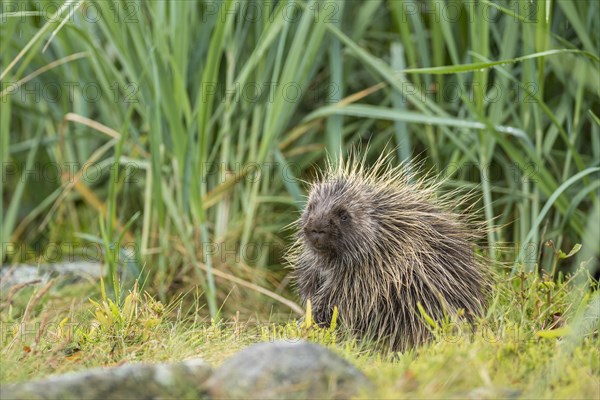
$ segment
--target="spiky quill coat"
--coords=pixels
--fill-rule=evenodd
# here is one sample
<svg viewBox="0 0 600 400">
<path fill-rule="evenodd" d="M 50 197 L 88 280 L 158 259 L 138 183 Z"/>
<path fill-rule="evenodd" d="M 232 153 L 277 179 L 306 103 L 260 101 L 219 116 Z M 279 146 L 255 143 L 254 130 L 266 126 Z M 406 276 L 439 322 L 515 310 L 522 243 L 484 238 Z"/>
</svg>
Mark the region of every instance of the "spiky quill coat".
<svg viewBox="0 0 600 400">
<path fill-rule="evenodd" d="M 440 197 L 436 195 L 439 184 L 432 181 L 414 179 L 402 166 L 390 167 L 387 158 L 383 156 L 371 169 L 364 168 L 364 160 L 351 157 L 345 163 L 340 160 L 336 167 L 330 162 L 319 180 L 311 185 L 306 206 L 298 222 L 298 239 L 287 256 L 295 271 L 296 282 L 303 302 L 311 301 L 314 322 L 322 326 L 330 324 L 333 308 L 337 305 L 340 322 L 359 336 L 373 339 L 392 350 L 405 350 L 426 341 L 431 335 L 422 313 L 438 321 L 447 316 L 463 315 L 470 319 L 484 312 L 489 280 L 480 258 L 474 255 L 473 249 L 478 230 L 466 215 L 453 211 L 461 201 L 449 200 L 454 194 Z"/>
</svg>

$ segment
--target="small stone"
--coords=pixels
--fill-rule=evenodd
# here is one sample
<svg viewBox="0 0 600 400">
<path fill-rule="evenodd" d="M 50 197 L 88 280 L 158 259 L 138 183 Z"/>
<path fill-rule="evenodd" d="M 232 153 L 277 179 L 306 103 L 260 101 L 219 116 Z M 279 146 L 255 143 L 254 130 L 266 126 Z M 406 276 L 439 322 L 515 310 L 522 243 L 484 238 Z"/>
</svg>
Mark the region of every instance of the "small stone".
<svg viewBox="0 0 600 400">
<path fill-rule="evenodd" d="M 236 399 L 258 398 L 263 399 L 303 399 L 307 398 L 334 399 L 345 399 L 373 390 L 372 384 L 365 375 L 349 363 L 322 346 L 304 341 L 294 342 L 279 341 L 260 343 L 241 351 L 224 362 L 205 383 L 207 394 L 213 398 Z"/>
<path fill-rule="evenodd" d="M 193 359 L 181 362 L 157 364 L 129 364 L 111 368 L 97 368 L 82 372 L 72 372 L 22 384 L 4 385 L 0 388 L 0 399 L 131 399 L 144 398 L 148 399 L 159 398 L 201 398 L 201 385 L 210 376 L 212 369 L 203 360 Z"/>
<path fill-rule="evenodd" d="M 475 388 L 468 392 L 459 394 L 458 398 L 459 397 L 467 399 L 478 400 L 496 399 L 500 398 L 505 399 L 517 399 L 522 395 L 522 391 L 518 389 L 512 388 L 502 387 L 498 388 L 490 387 L 479 387 Z"/>
</svg>

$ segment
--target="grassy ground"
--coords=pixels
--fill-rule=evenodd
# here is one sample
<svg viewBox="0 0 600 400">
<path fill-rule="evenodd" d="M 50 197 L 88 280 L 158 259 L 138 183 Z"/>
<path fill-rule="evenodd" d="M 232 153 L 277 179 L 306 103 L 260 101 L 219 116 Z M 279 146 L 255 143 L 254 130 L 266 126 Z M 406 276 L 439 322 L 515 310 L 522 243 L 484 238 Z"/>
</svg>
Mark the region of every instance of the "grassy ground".
<svg viewBox="0 0 600 400">
<path fill-rule="evenodd" d="M 581 287 L 588 277 L 583 269 L 577 274 L 555 282 L 532 273 L 520 273 L 512 278 L 506 276 L 499 278 L 488 315 L 479 321 L 475 331 L 466 326 L 448 321 L 432 328 L 435 338 L 429 345 L 404 353 L 378 353 L 370 344 L 357 341 L 344 333 L 342 328 L 328 329 L 299 325 L 289 318 L 283 322 L 275 315 L 263 319 L 238 317 L 214 323 L 200 317 L 197 309 L 198 301 L 184 298 L 166 306 L 134 288 L 119 307 L 103 295 L 101 287 L 86 282 L 60 289 L 60 279 L 44 287 L 22 289 L 2 305 L 2 330 L 0 382 L 15 382 L 73 370 L 132 362 L 172 361 L 201 356 L 215 367 L 237 351 L 253 343 L 274 340 L 296 340 L 303 338 L 325 345 L 365 372 L 377 384 L 377 397 L 386 398 L 596 398 L 600 395 L 600 342 L 598 331 L 600 324 L 600 299 L 596 281 L 589 280 L 595 293 Z"/>
</svg>

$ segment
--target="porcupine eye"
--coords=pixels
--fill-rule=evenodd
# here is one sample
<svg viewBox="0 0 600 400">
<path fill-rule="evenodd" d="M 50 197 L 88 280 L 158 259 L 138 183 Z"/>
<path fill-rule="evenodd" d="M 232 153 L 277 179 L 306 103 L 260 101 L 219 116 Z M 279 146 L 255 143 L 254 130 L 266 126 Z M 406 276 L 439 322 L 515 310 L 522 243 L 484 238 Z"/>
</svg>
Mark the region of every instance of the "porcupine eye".
<svg viewBox="0 0 600 400">
<path fill-rule="evenodd" d="M 340 209 L 342 210 L 338 210 L 337 213 L 339 220 L 343 222 L 346 222 L 350 220 L 350 216 L 348 212 L 344 209 Z"/>
</svg>

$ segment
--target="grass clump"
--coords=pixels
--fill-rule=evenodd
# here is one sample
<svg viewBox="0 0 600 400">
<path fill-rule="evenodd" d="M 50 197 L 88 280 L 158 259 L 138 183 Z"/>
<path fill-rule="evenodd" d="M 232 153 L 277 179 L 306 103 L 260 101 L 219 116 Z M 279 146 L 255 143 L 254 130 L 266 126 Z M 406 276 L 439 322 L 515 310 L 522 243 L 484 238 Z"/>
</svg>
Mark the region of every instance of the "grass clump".
<svg viewBox="0 0 600 400">
<path fill-rule="evenodd" d="M 160 326 L 165 310 L 163 304 L 156 300 L 146 293 L 140 294 L 136 283 L 131 291 L 120 304 L 106 297 L 103 281 L 101 286 L 102 300 L 98 301 L 90 300 L 94 308 L 93 312 L 94 318 L 91 323 L 89 330 L 78 330 L 81 342 L 92 344 L 105 341 L 109 339 L 113 341 L 113 352 L 117 346 L 124 351 L 131 345 L 148 341 L 150 333 Z"/>
</svg>

